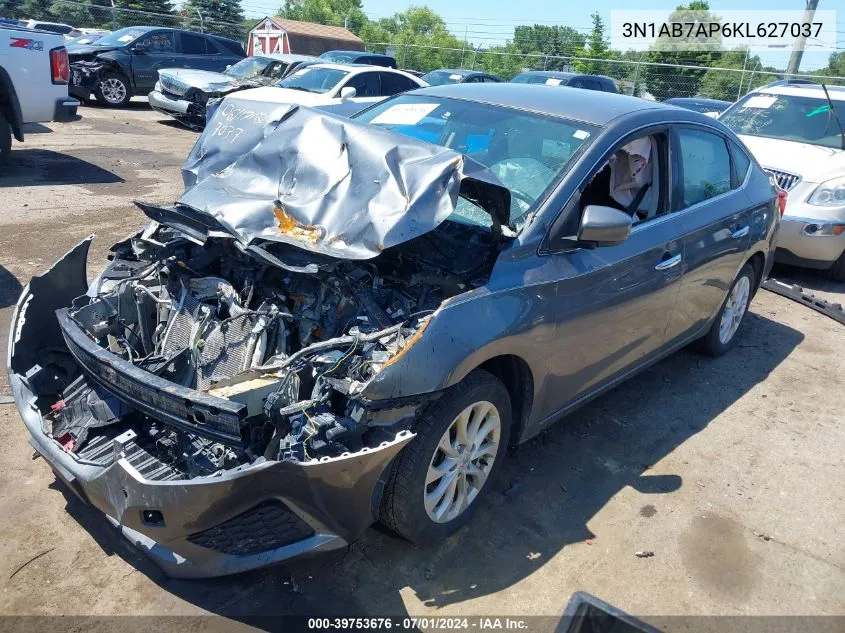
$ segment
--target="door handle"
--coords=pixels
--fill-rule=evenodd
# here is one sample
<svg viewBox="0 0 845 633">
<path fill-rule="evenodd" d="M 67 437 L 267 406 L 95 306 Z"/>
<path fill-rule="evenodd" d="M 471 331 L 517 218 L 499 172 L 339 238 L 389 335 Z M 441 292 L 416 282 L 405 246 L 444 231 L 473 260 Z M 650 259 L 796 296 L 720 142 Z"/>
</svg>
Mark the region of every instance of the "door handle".
<svg viewBox="0 0 845 633">
<path fill-rule="evenodd" d="M 655 266 L 655 270 L 662 271 L 670 269 L 680 264 L 683 256 L 679 254 L 664 260 Z"/>
<path fill-rule="evenodd" d="M 740 239 L 747 236 L 750 232 L 750 228 L 747 224 L 746 226 L 740 228 L 732 232 L 731 237 L 735 239 Z"/>
</svg>

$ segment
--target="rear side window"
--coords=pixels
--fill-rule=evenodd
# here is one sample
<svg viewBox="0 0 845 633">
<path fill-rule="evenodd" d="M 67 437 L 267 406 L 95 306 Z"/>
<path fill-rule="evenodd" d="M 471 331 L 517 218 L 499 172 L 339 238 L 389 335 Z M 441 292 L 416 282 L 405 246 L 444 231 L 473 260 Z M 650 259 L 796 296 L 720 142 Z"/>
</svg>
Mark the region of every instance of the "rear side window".
<svg viewBox="0 0 845 633">
<path fill-rule="evenodd" d="M 721 136 L 700 130 L 681 128 L 679 132 L 680 151 L 683 170 L 683 208 L 697 204 L 731 190 L 731 161 L 725 141 Z"/>
<path fill-rule="evenodd" d="M 420 87 L 416 83 L 401 75 L 385 72 L 379 73 L 381 82 L 380 96 L 390 96 Z"/>
<path fill-rule="evenodd" d="M 747 176 L 751 163 L 750 159 L 744 150 L 742 150 L 735 142 L 730 142 L 730 148 L 734 167 L 735 185 L 736 187 L 741 186 Z"/>
<path fill-rule="evenodd" d="M 206 40 L 203 36 L 190 33 L 181 33 L 181 37 L 182 53 L 192 55 L 204 55 L 208 53 L 206 46 Z"/>
<path fill-rule="evenodd" d="M 603 89 L 602 83 L 599 79 L 588 77 L 582 79 L 585 88 L 592 90 L 602 91 Z"/>
</svg>

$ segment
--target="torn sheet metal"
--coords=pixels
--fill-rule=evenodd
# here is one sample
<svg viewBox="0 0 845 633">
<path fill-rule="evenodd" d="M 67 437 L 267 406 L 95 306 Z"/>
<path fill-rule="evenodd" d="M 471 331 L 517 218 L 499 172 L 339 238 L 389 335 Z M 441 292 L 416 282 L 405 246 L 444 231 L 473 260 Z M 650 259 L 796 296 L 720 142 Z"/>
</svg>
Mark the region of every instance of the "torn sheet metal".
<svg viewBox="0 0 845 633">
<path fill-rule="evenodd" d="M 455 151 L 386 130 L 304 107 L 254 102 L 231 97 L 210 106 L 208 125 L 182 167 L 186 191 L 177 203 L 208 214 L 246 244 L 256 239 L 284 242 L 331 256 L 352 259 L 369 259 L 386 249 L 432 230 L 453 213 L 459 193 L 490 212 L 496 224 L 506 222 L 511 194 L 487 169 Z"/>
</svg>

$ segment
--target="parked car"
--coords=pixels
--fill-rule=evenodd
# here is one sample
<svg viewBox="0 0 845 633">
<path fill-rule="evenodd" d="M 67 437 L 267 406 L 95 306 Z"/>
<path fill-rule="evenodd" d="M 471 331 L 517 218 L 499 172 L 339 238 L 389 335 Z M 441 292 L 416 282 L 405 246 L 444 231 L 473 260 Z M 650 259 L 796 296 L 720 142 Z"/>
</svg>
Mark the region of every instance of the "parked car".
<svg viewBox="0 0 845 633">
<path fill-rule="evenodd" d="M 124 106 L 134 95 L 145 95 L 154 89 L 160 68 L 189 68 L 219 72 L 247 56 L 239 42 L 217 36 L 167 28 L 141 26 L 120 29 L 86 46 L 74 46 L 68 49 L 72 77 L 70 93 L 82 100 L 88 100 L 93 93 L 99 103 L 111 107 Z"/>
<path fill-rule="evenodd" d="M 550 86 L 566 86 L 576 88 L 582 88 L 613 93 L 618 93 L 617 86 L 611 78 L 605 76 L 556 71 L 527 71 L 517 75 L 511 79 L 511 83 L 534 84 L 540 84 Z"/>
<path fill-rule="evenodd" d="M 153 91 L 148 94 L 148 101 L 154 110 L 170 116 L 192 129 L 202 129 L 205 125 L 205 111 L 208 100 L 238 91 L 273 84 L 306 62 L 318 61 L 316 57 L 290 54 L 268 54 L 248 57 L 231 66 L 221 73 L 190 69 L 165 69 L 159 71 L 159 79 Z"/>
<path fill-rule="evenodd" d="M 70 121 L 75 118 L 79 101 L 68 96 L 68 86 L 69 73 L 67 52 L 61 35 L 45 31 L 37 31 L 2 23 L 0 27 L 3 43 L 0 47 L 0 164 L 9 160 L 11 154 L 12 136 L 19 142 L 24 142 L 24 123 L 59 121 Z"/>
<path fill-rule="evenodd" d="M 348 116 L 390 96 L 427 85 L 423 80 L 398 70 L 367 65 L 352 66 L 328 63 L 315 63 L 299 69 L 274 85 L 237 92 L 237 99 L 280 104 L 296 104 L 317 107 L 344 116 Z"/>
<path fill-rule="evenodd" d="M 819 270 L 824 277 L 845 282 L 845 130 L 845 89 L 833 87 L 809 84 L 794 84 L 761 88 L 748 94 L 720 115 L 719 120 L 734 131 L 757 159 L 787 193 L 787 202 L 778 237 L 776 260 L 783 263 Z"/>
<path fill-rule="evenodd" d="M 440 69 L 429 72 L 422 76 L 422 79 L 430 85 L 441 85 L 463 83 L 498 83 L 503 81 L 500 77 L 491 74 L 478 71 L 463 69 Z"/>
<path fill-rule="evenodd" d="M 673 105 L 705 114 L 708 116 L 715 117 L 729 107 L 734 102 L 706 98 L 702 97 L 691 97 L 687 98 L 681 97 L 665 99 L 665 104 Z"/>
<path fill-rule="evenodd" d="M 36 30 L 51 32 L 65 36 L 71 37 L 79 33 L 73 26 L 61 23 L 57 23 L 31 19 L 24 23 L 25 28 Z"/>
<path fill-rule="evenodd" d="M 343 64 L 364 64 L 394 68 L 397 68 L 396 59 L 388 55 L 358 51 L 332 50 L 321 54 L 320 58 L 328 62 Z"/>
<path fill-rule="evenodd" d="M 182 168 L 187 190 L 171 208 L 138 203 L 153 222 L 111 248 L 110 263 L 89 288 L 85 272 L 89 237 L 25 288 L 10 322 L 9 385 L 34 447 L 66 484 L 110 518 L 125 536 L 173 576 L 213 576 L 239 572 L 309 552 L 340 548 L 361 534 L 376 518 L 410 541 L 427 542 L 451 534 L 470 519 L 502 466 L 508 445 L 528 440 L 573 409 L 692 341 L 717 356 L 736 344 L 750 300 L 769 269 L 779 214 L 774 186 L 729 128 L 703 115 L 631 97 L 502 83 L 430 87 L 395 96 L 347 120 L 304 107 L 247 100 L 239 92 L 213 104 L 208 124 Z M 433 128 L 442 131 L 435 144 L 418 139 Z"/>
</svg>

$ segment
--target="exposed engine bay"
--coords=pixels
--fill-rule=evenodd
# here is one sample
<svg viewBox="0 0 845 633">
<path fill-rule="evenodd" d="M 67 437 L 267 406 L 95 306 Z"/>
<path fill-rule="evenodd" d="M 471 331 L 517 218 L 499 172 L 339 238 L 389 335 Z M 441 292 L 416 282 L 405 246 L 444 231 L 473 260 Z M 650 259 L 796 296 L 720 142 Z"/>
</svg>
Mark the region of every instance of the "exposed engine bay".
<svg viewBox="0 0 845 633">
<path fill-rule="evenodd" d="M 70 452 L 85 456 L 100 440 L 131 431 L 139 445 L 181 477 L 206 476 L 258 460 L 303 461 L 335 456 L 375 445 L 410 425 L 411 419 L 374 415 L 361 393 L 369 381 L 392 362 L 419 336 L 443 300 L 487 283 L 501 237 L 479 227 L 447 220 L 435 229 L 362 262 L 316 255 L 283 243 L 264 243 L 260 256 L 227 237 L 210 237 L 201 245 L 175 229 L 153 221 L 140 233 L 113 246 L 110 264 L 86 295 L 76 299 L 67 311 L 68 321 L 99 348 L 143 371 L 166 393 L 181 388 L 241 405 L 242 417 L 236 425 L 218 424 L 199 411 L 178 422 L 137 410 L 85 373 L 70 384 L 45 420 L 46 430 Z"/>
</svg>

